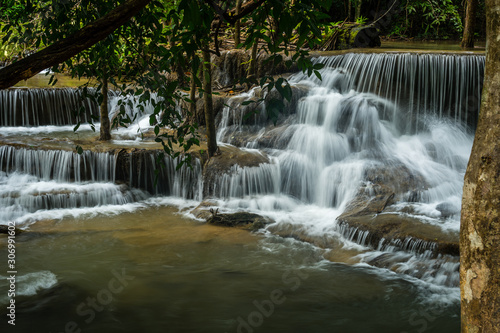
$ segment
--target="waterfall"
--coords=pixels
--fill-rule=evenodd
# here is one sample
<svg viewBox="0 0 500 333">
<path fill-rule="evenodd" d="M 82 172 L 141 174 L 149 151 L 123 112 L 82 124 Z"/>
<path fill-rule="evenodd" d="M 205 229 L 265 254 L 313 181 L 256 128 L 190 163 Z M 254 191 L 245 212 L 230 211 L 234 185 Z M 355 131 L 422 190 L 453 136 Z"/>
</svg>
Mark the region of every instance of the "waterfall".
<svg viewBox="0 0 500 333">
<path fill-rule="evenodd" d="M 218 137 L 220 141 L 266 152 L 270 157 L 270 163 L 252 167 L 235 167 L 227 174 L 218 179 L 216 193 L 225 200 L 220 204 L 228 209 L 246 209 L 271 217 L 277 222 L 268 229 L 272 232 L 322 244 L 331 237 L 340 237 L 347 242 L 342 246 L 353 246 L 353 242 L 365 247 L 371 247 L 372 251 L 359 257 L 361 261 L 418 277 L 431 283 L 456 286 L 458 282 L 458 261 L 454 256 L 436 257 L 438 247 L 435 242 L 411 237 L 388 240 L 382 238 L 378 244 L 370 244 L 371 232 L 340 224 L 336 218 L 346 212 L 366 209 L 374 199 L 387 197 L 393 201 L 384 212 L 411 218 L 458 236 L 463 179 L 473 141 L 473 133 L 477 122 L 484 67 L 484 56 L 469 55 L 411 54 L 346 54 L 320 58 L 313 60 L 326 65 L 320 71 L 323 80 L 299 72 L 288 79 L 293 89 L 306 92 L 287 112 L 291 115 L 278 121 L 275 127 L 267 120 L 266 102 L 253 106 L 235 107 L 247 100 L 267 99 L 266 92 L 258 88 L 229 100 L 219 120 Z M 367 211 L 368 217 L 378 215 L 379 211 Z M 257 115 L 245 116 L 256 111 L 260 111 Z M 402 259 L 409 263 L 403 266 Z"/>
<path fill-rule="evenodd" d="M 342 211 L 361 189 L 369 190 L 382 175 L 376 175 L 373 170 L 385 170 L 386 178 L 399 174 L 400 179 L 392 179 L 393 185 L 401 192 L 397 198 L 401 207 L 410 205 L 420 214 L 435 217 L 440 216 L 438 204 L 448 204 L 456 215 L 460 207 L 462 180 L 472 143 L 472 133 L 477 118 L 484 66 L 484 56 L 474 56 L 417 54 L 347 54 L 330 57 L 323 57 L 315 60 L 326 65 L 320 72 L 323 80 L 299 73 L 288 79 L 292 86 L 308 87 L 308 93 L 297 102 L 296 114 L 274 127 L 265 125 L 265 103 L 260 105 L 261 111 L 257 116 L 258 122 L 242 120 L 249 111 L 249 107 L 236 108 L 233 104 L 260 97 L 262 93 L 258 88 L 229 100 L 219 123 L 218 139 L 231 143 L 231 138 L 242 132 L 257 140 L 247 142 L 246 146 L 264 150 L 273 157 L 271 165 L 238 169 L 220 179 L 218 195 L 236 198 L 283 194 L 304 203 L 333 208 Z M 405 183 L 405 178 L 419 179 L 419 187 L 412 180 Z M 264 144 L 260 144 L 262 136 L 269 138 Z M 455 219 L 455 229 L 459 229 Z"/>
<path fill-rule="evenodd" d="M 7 175 L 17 172 L 32 175 L 41 180 L 54 180 L 60 182 L 81 182 L 85 181 L 106 182 L 112 182 L 116 179 L 114 172 L 116 164 L 116 160 L 113 155 L 106 153 L 93 153 L 87 150 L 80 155 L 72 152 L 57 150 L 35 150 L 23 148 L 18 149 L 10 146 L 2 146 L 0 149 L 0 164 L 1 168 Z"/>
<path fill-rule="evenodd" d="M 215 175 L 211 188 L 221 211 L 247 210 L 270 218 L 276 222 L 266 230 L 273 233 L 328 245 L 333 238 L 344 247 L 367 251 L 358 256 L 360 261 L 408 274 L 436 283 L 456 286 L 458 261 L 453 255 L 436 256 L 437 243 L 412 237 L 401 239 L 374 239 L 370 232 L 339 223 L 338 218 L 346 212 L 365 209 L 372 201 L 390 197 L 390 205 L 370 214 L 380 216 L 389 213 L 412 218 L 454 235 L 458 234 L 463 179 L 472 144 L 478 114 L 484 67 L 484 56 L 435 54 L 386 54 L 347 54 L 317 58 L 312 61 L 326 65 L 320 71 L 322 80 L 298 72 L 287 79 L 293 89 L 293 99 L 285 102 L 286 108 L 275 126 L 269 121 L 266 107 L 271 99 L 279 98 L 276 91 L 257 88 L 229 99 L 219 116 L 217 139 L 221 145 L 237 145 L 251 154 L 266 156 L 263 163 L 249 167 L 234 166 L 226 173 Z M 203 190 L 202 167 L 199 159 L 177 171 L 178 160 L 161 156 L 159 151 L 134 148 L 137 131 L 148 128 L 152 105 L 144 105 L 132 126 L 116 134 L 114 143 L 124 148 L 104 153 L 87 151 L 80 155 L 69 151 L 34 149 L 13 145 L 0 147 L 0 224 L 13 220 L 22 227 L 39 220 L 98 213 L 115 214 L 140 208 L 163 196 L 201 201 Z M 98 113 L 96 104 L 81 98 L 81 92 L 73 89 L 11 89 L 0 92 L 0 126 L 26 126 L 25 130 L 4 129 L 3 140 L 7 142 L 9 133 L 28 131 L 35 137 L 40 130 L 32 126 L 75 124 L 75 113 L 83 104 L 82 123 Z M 110 118 L 120 109 L 131 118 L 139 111 L 134 97 L 110 98 Z M 248 100 L 265 102 L 241 105 Z"/>
<path fill-rule="evenodd" d="M 14 88 L 12 89 L 0 90 L 0 126 L 15 126 L 74 125 L 79 121 L 82 123 L 90 122 L 92 116 L 99 117 L 99 106 L 94 100 L 88 97 L 84 97 L 80 89 L 70 88 L 40 88 L 34 89 Z M 111 96 L 115 96 L 115 92 L 110 92 Z M 92 94 L 95 91 L 91 89 L 88 91 Z"/>
<path fill-rule="evenodd" d="M 366 92 L 373 93 L 395 103 L 398 107 L 399 124 L 405 132 L 415 132 L 422 129 L 421 119 L 430 113 L 441 118 L 445 117 L 457 123 L 466 124 L 475 129 L 480 103 L 485 61 L 485 57 L 481 55 L 425 54 L 388 54 L 349 54 L 330 57 L 319 57 L 315 61 L 325 64 L 324 84 L 337 87 L 338 91 L 345 92 L 352 89 L 358 92 Z M 342 73 L 340 78 L 327 72 L 338 70 Z"/>
<path fill-rule="evenodd" d="M 145 151 L 141 153 L 130 153 L 130 173 L 129 184 L 134 187 L 146 190 L 150 193 L 157 195 L 166 195 L 189 199 L 201 200 L 202 189 L 201 164 L 198 159 L 193 160 L 191 167 L 184 166 L 177 170 L 179 160 L 171 158 L 167 156 L 160 160 L 161 165 L 157 163 L 157 154 Z"/>
<path fill-rule="evenodd" d="M 58 150 L 37 150 L 7 146 L 1 146 L 0 151 L 0 225 L 13 220 L 22 227 L 41 219 L 49 219 L 93 213 L 101 207 L 101 211 L 111 213 L 130 210 L 132 205 L 136 208 L 143 207 L 142 203 L 153 195 L 166 195 L 184 198 L 201 200 L 202 187 L 201 174 L 201 166 L 198 160 L 194 161 L 191 168 L 184 166 L 177 171 L 178 160 L 165 156 L 162 161 L 165 167 L 161 168 L 156 164 L 156 151 L 144 151 L 128 153 L 124 151 L 102 153 L 85 151 L 81 154 Z"/>
</svg>

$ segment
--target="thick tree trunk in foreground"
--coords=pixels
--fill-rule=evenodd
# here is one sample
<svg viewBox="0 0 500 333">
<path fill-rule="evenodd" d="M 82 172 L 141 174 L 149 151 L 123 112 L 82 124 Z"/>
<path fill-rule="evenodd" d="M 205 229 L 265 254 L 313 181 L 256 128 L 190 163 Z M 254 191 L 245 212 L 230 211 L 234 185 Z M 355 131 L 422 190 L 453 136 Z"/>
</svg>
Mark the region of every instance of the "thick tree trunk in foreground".
<svg viewBox="0 0 500 333">
<path fill-rule="evenodd" d="M 101 82 L 102 86 L 101 88 L 102 100 L 100 107 L 100 136 L 99 140 L 104 141 L 111 140 L 110 125 L 108 106 L 108 82 L 107 77 L 103 77 Z"/>
<path fill-rule="evenodd" d="M 461 49 L 470 49 L 474 48 L 474 26 L 476 13 L 477 3 L 478 0 L 467 0 L 467 6 L 466 11 L 465 24 L 462 41 L 461 42 Z"/>
<path fill-rule="evenodd" d="M 63 62 L 107 37 L 111 33 L 126 22 L 148 4 L 152 0 L 128 0 L 128 1 L 114 9 L 99 19 L 89 24 L 71 36 L 49 46 L 0 70 L 0 89 L 5 89 L 14 85 L 20 81 L 25 80 L 35 75 L 44 69 L 49 68 Z"/>
<path fill-rule="evenodd" d="M 206 123 L 207 141 L 208 155 L 210 157 L 214 156 L 217 150 L 215 122 L 212 97 L 212 90 L 211 67 L 211 63 L 210 54 L 208 50 L 208 44 L 207 47 L 203 52 L 203 91 L 205 114 Z"/>
<path fill-rule="evenodd" d="M 500 174 L 500 39 L 500 4 L 498 0 L 486 0 L 487 34 L 487 45 L 485 76 L 479 120 L 471 155 L 465 177 L 462 205 L 460 240 L 460 268 L 461 312 L 462 332 L 500 332 Z"/>
</svg>

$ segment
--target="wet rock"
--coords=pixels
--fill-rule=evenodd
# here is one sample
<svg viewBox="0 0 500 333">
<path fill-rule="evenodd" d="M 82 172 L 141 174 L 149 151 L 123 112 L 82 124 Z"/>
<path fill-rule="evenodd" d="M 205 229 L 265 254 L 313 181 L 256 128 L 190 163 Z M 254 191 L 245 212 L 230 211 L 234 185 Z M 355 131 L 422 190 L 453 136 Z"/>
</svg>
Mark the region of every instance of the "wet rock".
<svg viewBox="0 0 500 333">
<path fill-rule="evenodd" d="M 214 209 L 217 205 L 217 203 L 213 201 L 208 200 L 204 200 L 206 201 L 203 201 L 195 208 L 189 212 L 197 218 L 207 220 L 210 216 L 211 218 L 212 214 L 209 209 Z"/>
<path fill-rule="evenodd" d="M 204 100 L 201 98 L 197 98 L 196 103 L 195 114 L 189 114 L 188 111 L 190 108 L 190 103 L 182 99 L 179 104 L 181 111 L 182 116 L 190 123 L 194 124 L 195 123 L 201 126 L 205 126 L 206 124 L 204 109 Z M 214 94 L 212 97 L 213 102 L 213 106 L 214 116 L 217 117 L 220 115 L 228 99 L 228 96 L 220 96 Z"/>
<path fill-rule="evenodd" d="M 212 157 L 205 163 L 203 170 L 203 177 L 204 181 L 203 188 L 203 196 L 206 197 L 213 196 L 215 187 L 220 177 L 226 174 L 230 174 L 236 170 L 233 166 L 246 167 L 255 167 L 261 164 L 270 162 L 268 156 L 261 152 L 243 150 L 233 146 L 228 146 L 224 145 L 219 147 L 220 151 L 220 154 Z"/>
<path fill-rule="evenodd" d="M 448 202 L 444 202 L 439 204 L 438 204 L 435 209 L 439 211 L 441 213 L 441 217 L 443 218 L 447 218 L 449 217 L 457 214 L 460 213 L 460 209 L 458 208 L 454 205 Z"/>
<path fill-rule="evenodd" d="M 350 216 L 342 215 L 338 218 L 339 222 L 339 231 L 345 236 L 355 241 L 359 238 L 356 234 L 369 232 L 364 239 L 365 245 L 369 246 L 375 249 L 385 246 L 391 246 L 406 251 L 421 253 L 428 251 L 435 256 L 439 254 L 459 255 L 459 237 L 458 232 L 446 232 L 437 226 L 421 222 L 416 218 L 395 213 L 383 213 L 385 214 L 354 216 Z"/>
<path fill-rule="evenodd" d="M 290 101 L 282 97 L 280 93 L 274 88 L 268 93 L 266 88 L 257 87 L 247 94 L 237 95 L 227 100 L 224 110 L 216 115 L 216 122 L 226 127 L 235 126 L 232 132 L 251 129 L 255 132 L 260 130 L 262 126 L 277 125 L 290 122 L 289 116 L 296 114 L 298 106 L 302 98 L 308 94 L 310 86 L 298 84 L 291 86 L 292 94 Z M 283 101 L 284 109 L 278 115 L 268 113 L 268 106 L 275 100 Z M 251 101 L 253 102 L 247 105 L 241 105 L 247 102 Z"/>
<path fill-rule="evenodd" d="M 298 224 L 290 223 L 271 224 L 267 229 L 269 231 L 273 234 L 285 238 L 291 238 L 305 242 L 307 242 L 324 249 L 341 249 L 343 245 L 341 241 L 337 237 L 330 234 L 326 233 L 322 235 L 313 235 L 308 232 L 307 228 Z"/>
<path fill-rule="evenodd" d="M 240 212 L 228 214 L 220 214 L 215 210 L 211 209 L 211 216 L 207 220 L 208 223 L 215 225 L 229 227 L 235 227 L 243 229 L 248 230 L 254 231 L 263 228 L 267 224 L 271 223 L 272 221 L 257 214 L 250 213 L 246 212 Z"/>
<path fill-rule="evenodd" d="M 442 254 L 458 255 L 458 234 L 453 232 L 446 232 L 437 226 L 422 222 L 418 218 L 392 211 L 391 205 L 403 201 L 418 201 L 421 191 L 427 187 L 423 177 L 401 164 L 392 164 L 388 162 L 384 164 L 374 164 L 366 169 L 364 177 L 365 183 L 354 198 L 347 206 L 343 214 L 338 217 L 340 232 L 351 240 L 376 249 L 382 246 L 391 246 L 405 251 L 418 252 L 430 251 L 433 255 Z M 443 204 L 442 208 L 445 213 L 451 212 L 451 207 Z"/>
<path fill-rule="evenodd" d="M 0 225 L 0 234 L 5 234 L 9 235 L 9 231 L 11 232 L 14 231 L 16 235 L 20 234 L 24 231 L 15 227 L 14 228 L 10 228 L 10 230 L 9 230 L 9 226 L 5 225 Z"/>
<path fill-rule="evenodd" d="M 242 50 L 231 50 L 222 52 L 220 57 L 213 55 L 212 60 L 215 66 L 214 67 L 212 73 L 212 80 L 216 87 L 223 87 L 237 83 L 242 78 L 246 77 L 248 65 L 250 58 L 249 53 Z"/>
<path fill-rule="evenodd" d="M 284 149 L 287 147 L 290 140 L 295 131 L 296 127 L 291 127 L 288 123 L 278 126 L 270 125 L 266 127 L 264 131 L 256 132 L 256 130 L 253 126 L 251 127 L 244 126 L 239 129 L 235 127 L 234 130 L 228 130 L 222 141 L 238 147 L 257 148 L 263 148 Z"/>
<path fill-rule="evenodd" d="M 341 217 L 354 216 L 360 216 L 378 214 L 382 212 L 389 206 L 396 202 L 404 199 L 410 193 L 418 193 L 418 189 L 425 185 L 424 178 L 410 170 L 405 166 L 401 164 L 379 164 L 377 163 L 367 167 L 364 176 L 365 183 L 359 190 L 357 194 L 354 198 L 347 206 Z"/>
<path fill-rule="evenodd" d="M 411 170 L 405 165 L 398 163 L 391 163 L 390 161 L 386 163 L 375 163 L 367 167 L 365 171 L 364 180 L 371 186 L 367 186 L 363 189 L 366 194 L 372 194 L 369 192 L 373 189 L 375 195 L 386 195 L 390 193 L 394 193 L 394 202 L 404 200 L 409 201 L 408 198 L 413 197 L 417 201 L 421 191 L 425 190 L 428 186 L 423 176 Z"/>
</svg>

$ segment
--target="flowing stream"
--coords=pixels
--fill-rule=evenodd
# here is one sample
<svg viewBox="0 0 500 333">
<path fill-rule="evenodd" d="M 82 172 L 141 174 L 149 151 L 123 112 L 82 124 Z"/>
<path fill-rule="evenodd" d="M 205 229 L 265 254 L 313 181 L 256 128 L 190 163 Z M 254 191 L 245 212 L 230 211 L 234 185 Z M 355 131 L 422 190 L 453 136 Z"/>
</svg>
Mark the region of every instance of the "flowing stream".
<svg viewBox="0 0 500 333">
<path fill-rule="evenodd" d="M 458 258 L 450 255 L 431 255 L 432 245 L 410 239 L 400 244 L 382 242 L 375 248 L 368 243 L 369 233 L 347 229 L 336 220 L 358 196 L 371 197 L 382 191 L 381 180 L 397 188 L 389 213 L 415 219 L 458 238 L 462 184 L 477 119 L 485 56 L 441 54 L 387 54 L 349 54 L 315 59 L 326 66 L 320 72 L 323 80 L 298 73 L 288 78 L 295 94 L 275 127 L 267 119 L 269 95 L 265 103 L 240 106 L 243 101 L 263 95 L 258 88 L 229 99 L 218 119 L 218 139 L 221 145 L 235 145 L 251 154 L 263 155 L 270 161 L 255 167 L 233 167 L 230 173 L 216 176 L 211 201 L 223 212 L 248 211 L 270 218 L 274 222 L 256 233 L 207 225 L 189 213 L 204 199 L 200 162 L 176 172 L 176 162 L 166 157 L 155 186 L 155 155 L 140 152 L 137 148 L 154 147 L 154 143 L 140 140 L 137 131 L 149 129 L 148 112 L 130 128 L 117 130 L 108 150 L 74 154 L 75 144 L 94 135 L 87 124 L 76 134 L 71 131 L 76 118 L 70 111 L 87 102 L 86 112 L 78 115 L 83 122 L 97 110 L 73 90 L 19 89 L 0 92 L 0 225 L 13 221 L 26 232 L 16 235 L 17 291 L 16 329 L 22 332 L 61 332 L 65 331 L 100 332 L 198 332 L 455 332 L 459 330 L 460 298 L 458 283 Z M 5 310 L 8 285 L 5 268 L 0 273 L 0 302 Z M 2 269 L 7 261 L 7 237 L 0 237 L 0 256 Z M 245 117 L 245 112 L 259 110 L 255 116 Z M 109 104 L 112 108 L 118 97 L 113 95 Z M 9 327 L 4 315 L 0 327 Z M 131 161 L 123 165 L 123 156 Z"/>
</svg>

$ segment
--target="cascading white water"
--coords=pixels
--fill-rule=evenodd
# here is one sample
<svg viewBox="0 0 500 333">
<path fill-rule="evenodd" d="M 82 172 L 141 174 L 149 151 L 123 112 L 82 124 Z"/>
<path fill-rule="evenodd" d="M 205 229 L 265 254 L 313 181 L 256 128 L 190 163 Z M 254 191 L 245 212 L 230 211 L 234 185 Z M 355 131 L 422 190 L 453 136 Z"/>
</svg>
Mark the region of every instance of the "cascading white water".
<svg viewBox="0 0 500 333">
<path fill-rule="evenodd" d="M 201 199 L 202 184 L 201 179 L 201 167 L 198 161 L 193 162 L 192 169 L 186 168 L 176 171 L 177 161 L 165 156 L 163 163 L 165 167 L 159 171 L 156 186 L 155 181 L 157 167 L 154 152 L 144 151 L 140 154 L 130 154 L 130 171 L 125 179 L 120 179 L 121 183 L 125 180 L 127 184 L 117 184 L 117 155 L 87 151 L 80 155 L 72 152 L 56 150 L 36 150 L 6 146 L 1 146 L 0 151 L 0 224 L 5 224 L 9 221 L 13 221 L 21 228 L 42 219 L 57 219 L 66 216 L 78 216 L 97 212 L 114 214 L 123 211 L 127 211 L 142 207 L 151 194 L 175 196 L 187 199 Z"/>
<path fill-rule="evenodd" d="M 463 178 L 473 139 L 472 135 L 477 117 L 485 57 L 478 56 L 387 54 L 348 54 L 316 60 L 326 65 L 321 71 L 322 80 L 299 73 L 288 79 L 292 86 L 308 87 L 309 93 L 298 102 L 296 115 L 276 127 L 266 127 L 264 107 L 260 116 L 247 122 L 243 121 L 246 108 L 235 108 L 234 104 L 253 98 L 260 93 L 259 88 L 229 101 L 219 125 L 218 139 L 228 142 L 235 136 L 242 133 L 257 140 L 247 143 L 249 147 L 261 149 L 271 156 L 271 163 L 249 168 L 234 167 L 232 174 L 221 176 L 216 194 L 226 199 L 220 204 L 226 207 L 250 209 L 276 219 L 278 227 L 289 228 L 290 223 L 308 235 L 334 235 L 340 232 L 336 219 L 360 190 L 369 195 L 374 189 L 373 179 L 395 177 L 389 185 L 403 190 L 396 197 L 397 202 L 392 209 L 453 232 L 458 231 Z M 395 248 L 417 253 L 416 249 L 424 245 L 431 249 L 433 244 L 421 244 L 408 238 L 408 246 L 399 243 Z M 348 239 L 364 245 L 365 233 L 355 233 L 357 239 Z M 457 280 L 457 276 L 441 279 L 453 285 Z M 457 275 L 456 271 L 447 271 L 448 275 Z M 385 246 L 385 251 L 392 251 L 390 247 Z"/>
<path fill-rule="evenodd" d="M 288 302 L 278 310 L 290 318 L 304 313 L 305 324 L 297 317 L 296 331 L 307 329 L 316 321 L 317 329 L 367 331 L 382 319 L 391 325 L 378 325 L 377 330 L 411 331 L 423 316 L 428 324 L 441 323 L 443 315 L 457 327 L 460 301 L 457 256 L 433 254 L 436 243 L 416 238 L 380 239 L 377 247 L 369 242 L 371 233 L 336 223 L 336 217 L 344 211 L 352 198 L 376 196 L 385 181 L 397 193 L 391 209 L 456 233 L 463 175 L 471 145 L 476 107 L 464 111 L 463 105 L 472 104 L 452 94 L 460 107 L 448 107 L 449 97 L 442 97 L 444 109 L 424 100 L 440 101 L 437 91 L 467 91 L 466 96 L 475 96 L 476 85 L 464 80 L 435 83 L 428 91 L 411 84 L 410 70 L 421 79 L 443 80 L 432 72 L 446 67 L 446 77 L 461 78 L 467 73 L 478 83 L 485 60 L 480 57 L 385 55 L 347 55 L 317 60 L 329 64 L 322 70 L 323 82 L 297 74 L 291 78 L 295 96 L 276 127 L 267 123 L 264 104 L 259 115 L 245 119 L 244 113 L 256 107 L 239 105 L 248 98 L 260 98 L 258 89 L 227 101 L 229 106 L 220 117 L 218 140 L 238 144 L 269 162 L 252 168 L 235 166 L 212 186 L 221 211 L 247 210 L 271 217 L 276 223 L 269 225 L 261 238 L 245 235 L 252 242 L 241 241 L 239 231 L 172 220 L 173 209 L 155 209 L 160 205 L 196 206 L 202 199 L 201 164 L 196 160 L 191 167 L 176 171 L 177 161 L 164 158 L 165 168 L 156 172 L 156 153 L 137 148 L 137 128 L 148 128 L 148 109 L 129 129 L 114 133 L 113 153 L 86 152 L 82 154 L 49 149 L 73 149 L 77 135 L 64 137 L 71 128 L 39 127 L 0 127 L 0 139 L 11 146 L 0 147 L 0 225 L 13 220 L 21 229 L 41 220 L 48 220 L 16 238 L 23 272 L 16 280 L 19 309 L 27 320 L 17 322 L 31 328 L 33 322 L 55 332 L 67 322 L 45 315 L 54 305 L 65 318 L 76 319 L 83 329 L 108 332 L 110 320 L 124 329 L 144 329 L 144 323 L 166 318 L 147 327 L 154 329 L 172 324 L 171 319 L 177 316 L 180 328 L 186 323 L 182 315 L 188 307 L 203 314 L 199 326 L 212 331 L 227 331 L 235 327 L 227 315 L 236 318 L 255 303 L 264 304 L 271 290 L 282 290 Z M 133 288 L 128 289 L 88 325 L 74 313 L 84 300 L 99 295 L 111 277 L 109 270 L 116 265 L 134 277 Z M 280 314 L 266 319 L 265 325 L 276 319 L 280 324 L 261 327 L 276 332 L 290 327 Z M 205 311 L 214 301 L 224 300 L 219 313 Z M 356 327 L 358 311 L 365 311 L 368 324 Z M 226 290 L 228 285 L 235 287 L 222 296 L 209 290 Z M 285 280 L 299 281 L 290 291 Z M 428 312 L 437 306 L 446 314 Z M 24 298 L 34 296 L 31 308 Z M 297 236 L 313 245 L 288 238 Z M 0 297 L 0 303 L 8 305 L 8 297 Z M 444 324 L 428 328 L 443 331 Z M 192 287 L 201 286 L 194 295 Z M 150 143 L 141 141 L 141 149 Z M 163 309 L 157 317 L 154 309 Z M 215 282 L 207 289 L 206 281 Z M 148 311 L 134 311 L 138 306 Z"/>
<path fill-rule="evenodd" d="M 393 54 L 349 54 L 330 57 L 321 57 L 316 60 L 325 64 L 324 79 L 324 84 L 331 86 L 342 92 L 346 92 L 353 89 L 359 92 L 370 92 L 394 102 L 399 107 L 394 116 L 399 117 L 396 123 L 404 132 L 411 133 L 424 129 L 426 115 L 433 114 L 441 118 L 445 117 L 457 123 L 466 124 L 474 128 L 476 124 L 479 109 L 485 61 L 484 55 L 433 54 L 397 53 Z M 344 75 L 328 75 L 327 72 L 339 68 Z M 299 75 L 298 79 L 305 79 L 305 75 Z M 403 109 L 404 119 L 400 116 Z M 317 83 L 317 78 L 311 78 Z"/>
<path fill-rule="evenodd" d="M 421 211 L 433 217 L 440 216 L 436 211 L 431 212 L 433 205 L 449 201 L 458 211 L 457 202 L 461 195 L 462 178 L 472 143 L 471 127 L 476 121 L 467 122 L 471 115 L 463 117 L 460 113 L 469 102 L 469 97 L 480 93 L 484 56 L 468 56 L 389 54 L 349 54 L 316 60 L 327 64 L 321 72 L 324 81 L 299 73 L 289 78 L 290 84 L 310 87 L 308 95 L 299 101 L 294 122 L 281 125 L 282 131 L 276 131 L 274 142 L 279 144 L 264 147 L 270 155 L 274 156 L 272 165 L 246 169 L 224 176 L 218 194 L 224 197 L 249 196 L 263 194 L 286 194 L 303 202 L 326 207 L 341 208 L 354 196 L 362 183 L 370 188 L 365 178 L 366 167 L 401 165 L 423 179 L 422 188 L 417 189 Z M 265 108 L 259 117 L 261 126 L 246 125 L 243 121 L 246 108 L 236 109 L 233 104 L 249 99 L 259 92 L 255 90 L 248 94 L 238 96 L 229 101 L 219 125 L 219 140 L 228 140 L 231 135 L 243 131 L 261 131 L 259 135 L 265 135 L 266 131 L 262 132 L 265 116 Z M 441 103 L 450 96 L 440 97 L 448 91 L 455 92 L 464 92 L 466 96 L 455 103 L 456 112 L 452 111 L 449 104 Z M 423 86 L 422 78 L 428 78 L 434 86 L 413 90 L 407 83 L 415 79 Z M 470 76 L 473 80 L 449 81 L 445 79 Z M 262 183 L 262 179 L 274 179 L 264 185 L 254 185 Z M 473 105 L 474 116 L 477 117 L 477 105 Z M 400 96 L 411 94 L 408 101 Z M 414 104 L 417 99 L 424 107 Z M 252 143 L 253 148 L 259 148 L 259 144 Z M 394 91 L 400 95 L 390 95 Z M 401 126 L 402 119 L 407 123 Z M 240 114 L 230 116 L 231 112 Z"/>
<path fill-rule="evenodd" d="M 360 192 L 370 196 L 378 192 L 376 180 L 390 178 L 395 189 L 400 187 L 393 210 L 412 215 L 450 231 L 457 231 L 462 181 L 471 145 L 481 86 L 484 57 L 476 56 L 388 54 L 347 54 L 315 60 L 327 65 L 321 70 L 322 80 L 299 73 L 288 79 L 294 88 L 294 98 L 277 126 L 268 126 L 265 104 L 241 107 L 243 100 L 260 98 L 262 93 L 257 89 L 230 99 L 220 118 L 218 140 L 230 143 L 234 135 L 249 137 L 243 145 L 257 154 L 266 153 L 271 163 L 249 168 L 234 166 L 230 173 L 221 176 L 214 184 L 214 192 L 223 210 L 246 209 L 275 219 L 274 230 L 291 226 L 308 236 L 345 238 L 345 246 L 357 246 L 349 241 L 365 245 L 369 235 L 365 232 L 343 232 L 335 220 Z M 196 161 L 191 169 L 175 171 L 177 163 L 169 158 L 164 159 L 165 166 L 156 177 L 155 154 L 130 153 L 129 178 L 121 185 L 116 185 L 116 155 L 86 152 L 82 155 L 62 151 L 21 149 L 0 147 L 0 165 L 3 171 L 0 178 L 2 221 L 13 219 L 25 223 L 39 219 L 89 213 L 89 207 L 98 206 L 93 212 L 128 211 L 130 204 L 143 202 L 150 194 L 175 196 L 187 199 L 202 200 L 201 165 Z M 409 239 L 402 244 L 382 243 L 378 251 L 393 251 L 403 249 L 409 252 L 424 253 L 434 244 L 425 244 Z M 123 139 L 136 139 L 138 130 L 150 127 L 148 106 L 129 129 L 117 131 L 116 136 Z M 119 109 L 117 97 L 110 100 L 111 117 Z M 43 132 L 43 128 L 30 128 L 25 132 L 34 133 Z M 18 133 L 23 130 L 10 127 L 4 133 Z M 244 113 L 258 111 L 257 115 L 247 118 Z M 135 111 L 134 99 L 126 100 Z M 25 125 L 35 125 L 27 115 L 23 117 L 29 120 Z M 446 278 L 447 283 L 455 283 L 456 278 Z M 16 101 L 8 105 L 17 111 Z M 133 115 L 125 104 L 125 114 Z M 150 193 L 132 189 L 139 188 Z"/>
<path fill-rule="evenodd" d="M 26 126 L 59 125 L 74 125 L 78 120 L 84 123 L 88 122 L 92 116 L 99 116 L 99 107 L 97 103 L 91 99 L 84 97 L 79 89 L 67 88 L 48 89 L 42 88 L 38 89 L 34 89 L 12 88 L 14 89 L 0 90 L 0 126 Z M 110 96 L 114 96 L 113 91 Z M 92 93 L 92 89 L 88 90 Z"/>
</svg>

